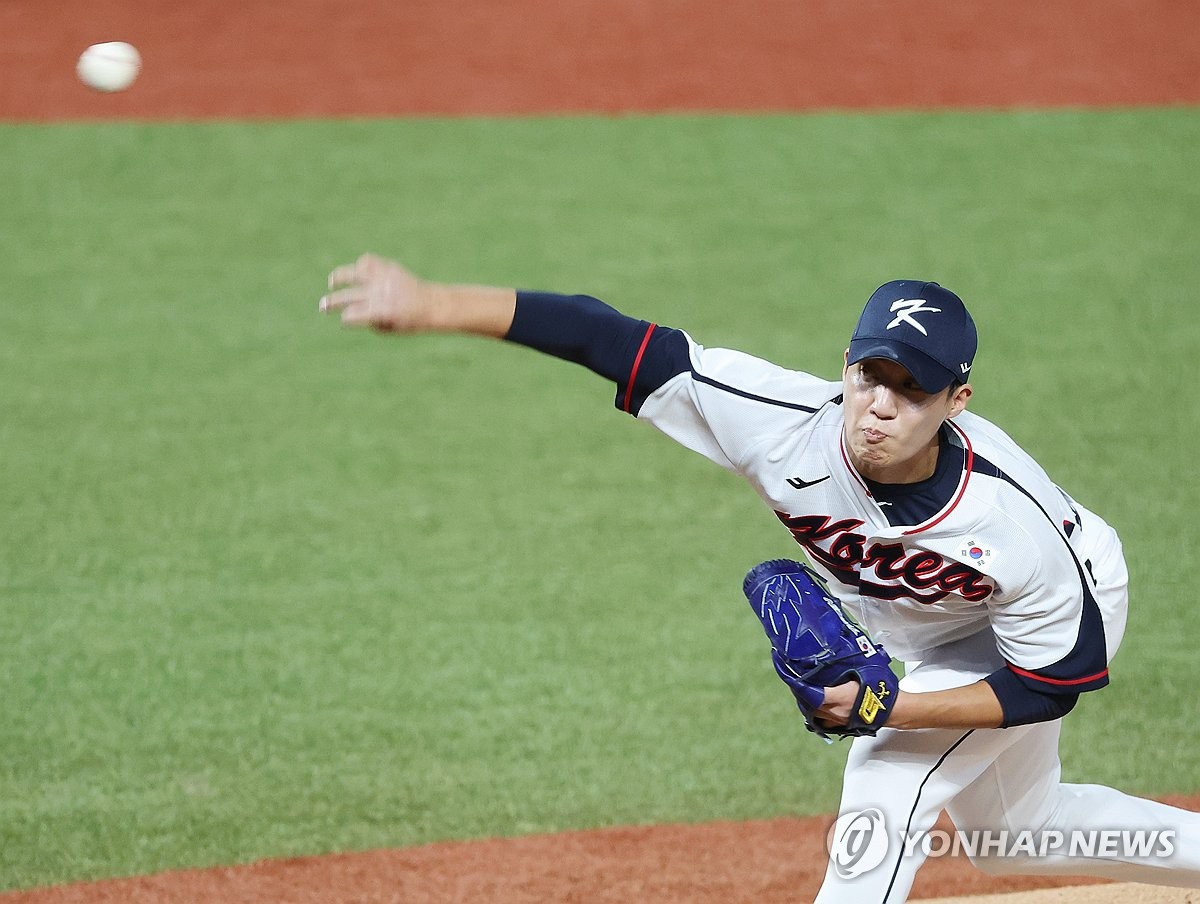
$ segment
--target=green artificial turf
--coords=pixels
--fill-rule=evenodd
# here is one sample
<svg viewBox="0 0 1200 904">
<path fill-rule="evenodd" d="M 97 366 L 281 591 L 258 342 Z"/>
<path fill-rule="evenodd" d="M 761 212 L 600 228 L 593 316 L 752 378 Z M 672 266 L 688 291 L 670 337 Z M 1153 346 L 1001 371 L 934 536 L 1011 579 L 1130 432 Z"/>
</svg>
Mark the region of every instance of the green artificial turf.
<svg viewBox="0 0 1200 904">
<path fill-rule="evenodd" d="M 0 889 L 332 850 L 589 826 L 815 813 L 834 807 L 846 746 L 825 747 L 804 732 L 738 589 L 745 568 L 796 548 L 746 486 L 612 409 L 612 387 L 581 369 L 493 341 L 456 337 L 385 338 L 342 330 L 315 310 L 329 268 L 373 248 L 433 278 L 589 292 L 636 316 L 687 329 L 702 344 L 731 346 L 833 378 L 860 304 L 879 282 L 898 277 L 936 278 L 968 299 L 982 332 L 973 408 L 1001 422 L 1070 492 L 1121 529 L 1135 582 L 1130 632 L 1108 690 L 1083 700 L 1064 730 L 1064 776 L 1154 794 L 1200 788 L 1189 680 L 1200 628 L 1191 581 L 1198 562 L 1195 361 L 1200 113 L 1183 108 L 1144 111 L 62 126 L 0 126 L 6 192 L 0 215 L 3 506 L 0 514 Z"/>
</svg>

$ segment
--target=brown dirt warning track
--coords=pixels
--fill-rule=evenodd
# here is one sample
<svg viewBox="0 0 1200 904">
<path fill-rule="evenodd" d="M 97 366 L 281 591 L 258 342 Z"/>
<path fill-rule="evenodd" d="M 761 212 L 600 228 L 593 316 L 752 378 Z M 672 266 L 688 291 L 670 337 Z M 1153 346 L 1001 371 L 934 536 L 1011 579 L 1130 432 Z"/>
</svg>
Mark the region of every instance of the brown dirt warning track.
<svg viewBox="0 0 1200 904">
<path fill-rule="evenodd" d="M 179 3 L 143 0 L 2 0 L 0 119 L 282 117 L 430 114 L 517 114 L 566 111 L 749 110 L 1128 105 L 1200 102 L 1200 8 L 1194 0 L 1015 0 L 986 4 L 947 0 L 560 0 L 290 0 L 191 0 Z M 139 47 L 145 58 L 144 76 L 129 92 L 113 96 L 95 95 L 74 81 L 73 63 L 84 46 L 102 40 L 127 40 Z"/>
<path fill-rule="evenodd" d="M 0 120 L 274 118 L 575 112 L 744 111 L 973 107 L 1124 106 L 1200 103 L 1200 3 L 1190 0 L 1017 0 L 986 5 L 952 0 L 748 0 L 737 4 L 708 0 L 288 0 L 192 0 L 180 4 L 151 0 L 0 0 Z M 493 902 L 775 903 L 811 900 L 823 874 L 828 817 L 608 829 L 284 860 L 0 894 L 0 904 L 93 904 L 97 902 Z M 1011 893 L 976 904 L 1065 904 L 1071 902 L 1200 904 L 1200 892 L 1051 880 L 989 878 L 958 857 L 929 861 L 918 878 L 913 898 Z M 121 95 L 99 95 L 74 80 L 74 61 L 86 44 L 125 39 L 141 49 L 145 68 L 136 86 Z M 1200 810 L 1200 797 L 1171 801 Z"/>
</svg>

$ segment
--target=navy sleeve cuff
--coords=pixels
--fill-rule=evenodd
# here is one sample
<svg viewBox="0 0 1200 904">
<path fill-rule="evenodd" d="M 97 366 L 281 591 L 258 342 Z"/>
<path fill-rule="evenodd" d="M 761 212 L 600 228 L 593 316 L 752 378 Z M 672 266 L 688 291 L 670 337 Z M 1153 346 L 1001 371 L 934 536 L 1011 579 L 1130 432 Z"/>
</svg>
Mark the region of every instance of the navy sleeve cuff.
<svg viewBox="0 0 1200 904">
<path fill-rule="evenodd" d="M 514 319 L 505 339 L 584 366 L 617 384 L 616 407 L 635 415 L 648 395 L 672 377 L 691 368 L 686 337 L 680 332 L 626 316 L 598 299 L 584 295 L 571 296 L 540 292 L 518 291 Z"/>
<path fill-rule="evenodd" d="M 994 691 L 1001 705 L 1003 713 L 1003 727 L 1007 727 L 1059 719 L 1071 711 L 1078 701 L 1079 693 L 1074 691 L 1056 691 L 1051 693 L 1032 688 L 1015 672 L 1009 666 L 998 670 L 984 679 Z"/>
</svg>

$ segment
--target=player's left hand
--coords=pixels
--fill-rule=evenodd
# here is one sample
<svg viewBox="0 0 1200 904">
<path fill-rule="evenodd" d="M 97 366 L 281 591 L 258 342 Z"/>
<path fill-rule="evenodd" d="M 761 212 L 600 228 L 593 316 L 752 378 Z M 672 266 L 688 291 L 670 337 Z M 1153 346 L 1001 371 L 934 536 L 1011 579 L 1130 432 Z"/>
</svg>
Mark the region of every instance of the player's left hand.
<svg viewBox="0 0 1200 904">
<path fill-rule="evenodd" d="M 770 560 L 751 568 L 743 583 L 743 591 L 772 644 L 771 659 L 778 676 L 789 687 L 810 731 L 828 740 L 831 735 L 848 738 L 874 734 L 886 724 L 898 691 L 898 681 L 890 666 L 891 660 L 884 648 L 873 642 L 847 615 L 816 573 L 793 560 Z"/>
</svg>

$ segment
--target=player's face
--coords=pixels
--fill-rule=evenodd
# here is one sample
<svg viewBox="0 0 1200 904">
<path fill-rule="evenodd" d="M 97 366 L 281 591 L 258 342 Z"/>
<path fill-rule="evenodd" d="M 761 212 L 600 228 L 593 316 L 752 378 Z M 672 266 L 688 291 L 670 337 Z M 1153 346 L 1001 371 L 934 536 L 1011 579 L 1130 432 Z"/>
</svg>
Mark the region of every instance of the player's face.
<svg viewBox="0 0 1200 904">
<path fill-rule="evenodd" d="M 961 386 L 953 392 L 926 393 L 903 366 L 891 360 L 873 358 L 843 367 L 843 389 L 846 445 L 855 468 L 865 477 L 884 483 L 907 483 L 919 481 L 933 475 L 938 448 L 937 433 L 943 422 L 963 411 L 971 394 L 970 385 Z"/>
</svg>

